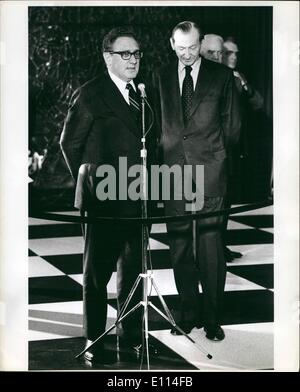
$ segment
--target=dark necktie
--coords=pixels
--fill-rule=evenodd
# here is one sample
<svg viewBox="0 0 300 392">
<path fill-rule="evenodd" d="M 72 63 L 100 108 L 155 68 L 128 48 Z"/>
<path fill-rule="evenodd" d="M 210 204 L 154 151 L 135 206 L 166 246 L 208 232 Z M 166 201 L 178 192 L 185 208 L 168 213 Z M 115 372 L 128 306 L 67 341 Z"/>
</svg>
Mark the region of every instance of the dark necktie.
<svg viewBox="0 0 300 392">
<path fill-rule="evenodd" d="M 186 66 L 185 68 L 185 72 L 186 72 L 182 87 L 182 99 L 183 117 L 185 126 L 186 126 L 190 115 L 192 104 L 192 100 L 194 91 L 193 86 L 193 80 L 191 75 L 192 67 L 190 66 Z"/>
<path fill-rule="evenodd" d="M 138 96 L 135 91 L 132 85 L 128 83 L 125 88 L 129 90 L 129 101 L 130 109 L 137 121 L 139 120 L 141 111 L 140 105 L 138 100 Z"/>
</svg>

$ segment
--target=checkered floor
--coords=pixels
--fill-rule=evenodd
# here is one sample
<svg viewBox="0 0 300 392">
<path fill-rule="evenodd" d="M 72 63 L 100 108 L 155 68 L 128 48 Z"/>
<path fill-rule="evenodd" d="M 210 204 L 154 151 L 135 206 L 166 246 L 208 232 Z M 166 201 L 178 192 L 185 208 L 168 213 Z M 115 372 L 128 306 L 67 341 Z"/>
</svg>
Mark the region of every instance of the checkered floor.
<svg viewBox="0 0 300 392">
<path fill-rule="evenodd" d="M 251 211 L 233 215 L 229 222 L 227 243 L 231 249 L 242 252 L 244 256 L 228 264 L 224 306 L 222 318 L 226 339 L 221 342 L 212 342 L 206 339 L 202 329 L 194 329 L 190 335 L 196 343 L 192 343 L 185 337 L 175 337 L 169 334 L 169 324 L 157 314 L 150 311 L 149 327 L 152 338 L 157 340 L 166 350 L 162 369 L 173 369 L 176 357 L 181 359 L 177 367 L 185 369 L 273 369 L 273 213 L 272 206 Z M 29 367 L 33 369 L 84 369 L 84 365 L 75 364 L 72 350 L 76 347 L 80 351 L 83 342 L 82 333 L 82 260 L 83 242 L 80 225 L 29 218 Z M 165 224 L 157 224 L 152 226 L 150 245 L 152 252 L 152 259 L 154 279 L 169 308 L 175 311 L 179 304 L 169 257 Z M 116 274 L 114 273 L 109 283 L 108 326 L 112 325 L 116 316 Z M 157 295 L 153 289 L 151 295 L 153 304 L 160 307 Z M 54 354 L 46 356 L 42 354 L 57 347 Z M 213 359 L 209 360 L 205 355 L 206 350 L 212 354 Z M 123 369 L 134 368 L 135 365 L 123 364 Z M 64 361 L 59 359 L 63 349 Z M 115 339 L 113 330 L 109 339 Z M 78 214 L 75 212 L 65 212 L 69 214 Z"/>
</svg>

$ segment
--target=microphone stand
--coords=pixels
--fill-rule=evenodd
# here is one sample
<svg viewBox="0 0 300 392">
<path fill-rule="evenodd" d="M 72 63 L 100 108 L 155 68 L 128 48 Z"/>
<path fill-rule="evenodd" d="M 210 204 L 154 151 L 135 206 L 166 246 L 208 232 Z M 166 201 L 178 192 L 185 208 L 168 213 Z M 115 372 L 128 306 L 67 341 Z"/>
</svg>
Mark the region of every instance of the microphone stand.
<svg viewBox="0 0 300 392">
<path fill-rule="evenodd" d="M 143 301 L 144 311 L 143 320 L 145 337 L 146 349 L 147 367 L 149 370 L 149 339 L 148 316 L 148 308 L 149 304 L 148 297 L 148 289 L 149 277 L 147 269 L 147 256 L 149 236 L 148 233 L 148 228 L 146 224 L 142 222 L 142 274 L 141 278 L 143 278 Z M 145 118 L 145 93 L 142 92 L 141 95 L 142 119 L 142 139 L 141 137 L 142 148 L 140 152 L 142 171 L 141 181 L 142 195 L 142 218 L 148 218 L 147 203 L 147 184 L 148 180 L 147 173 L 147 156 L 146 141 Z"/>
<path fill-rule="evenodd" d="M 148 315 L 149 306 L 155 310 L 159 314 L 174 328 L 196 345 L 198 349 L 204 353 L 209 360 L 213 357 L 177 325 L 154 280 L 152 272 L 147 270 L 147 260 L 149 237 L 149 231 L 146 223 L 142 223 L 142 273 L 140 273 L 132 287 L 128 296 L 116 319 L 114 324 L 110 327 L 75 357 L 78 358 L 82 355 L 117 326 L 118 324 L 132 313 L 136 311 L 139 307 L 143 306 L 144 310 L 143 317 L 143 325 L 144 339 L 146 350 L 147 370 L 150 370 L 149 351 L 149 313 Z M 141 173 L 142 205 L 141 211 L 142 218 L 148 218 L 147 203 L 148 198 L 147 195 L 147 160 L 146 137 L 152 126 L 153 122 L 146 133 L 145 127 L 145 102 L 153 115 L 153 111 L 147 100 L 144 87 L 140 88 L 141 94 L 142 130 L 142 136 L 141 140 L 142 146 L 140 153 L 141 161 Z M 143 283 L 143 299 L 127 312 L 127 308 L 141 280 Z M 164 313 L 153 304 L 148 298 L 149 287 L 154 287 L 165 313 Z"/>
</svg>

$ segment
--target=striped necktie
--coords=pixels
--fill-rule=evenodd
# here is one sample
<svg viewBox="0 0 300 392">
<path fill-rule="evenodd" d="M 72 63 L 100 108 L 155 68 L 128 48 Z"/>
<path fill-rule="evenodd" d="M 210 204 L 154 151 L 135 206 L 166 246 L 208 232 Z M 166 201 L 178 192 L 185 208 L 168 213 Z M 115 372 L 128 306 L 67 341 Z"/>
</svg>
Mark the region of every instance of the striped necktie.
<svg viewBox="0 0 300 392">
<path fill-rule="evenodd" d="M 185 126 L 187 125 L 188 119 L 189 119 L 192 106 L 192 100 L 194 91 L 193 84 L 193 80 L 191 75 L 192 67 L 190 66 L 186 66 L 185 68 L 185 72 L 186 72 L 182 87 L 182 99 L 183 117 Z"/>
<path fill-rule="evenodd" d="M 138 100 L 138 96 L 135 91 L 132 85 L 128 83 L 125 88 L 129 90 L 129 99 L 130 109 L 137 121 L 138 120 L 139 120 L 141 112 L 141 108 L 139 103 Z"/>
</svg>

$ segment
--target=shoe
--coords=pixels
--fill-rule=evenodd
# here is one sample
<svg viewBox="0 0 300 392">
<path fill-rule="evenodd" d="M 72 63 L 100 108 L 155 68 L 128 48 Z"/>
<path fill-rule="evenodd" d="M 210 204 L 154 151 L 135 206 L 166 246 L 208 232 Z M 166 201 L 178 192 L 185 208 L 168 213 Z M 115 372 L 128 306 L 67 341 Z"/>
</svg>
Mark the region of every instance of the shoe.
<svg viewBox="0 0 300 392">
<path fill-rule="evenodd" d="M 177 327 L 179 327 L 185 334 L 189 334 L 193 329 L 194 327 L 198 328 L 202 327 L 201 326 L 199 322 L 188 322 L 190 323 L 178 324 L 177 323 Z M 172 327 L 172 328 L 170 331 L 171 334 L 175 336 L 181 336 L 184 334 L 178 330 L 174 327 Z"/>
<path fill-rule="evenodd" d="M 104 349 L 103 344 L 96 344 L 89 349 L 89 350 L 84 353 L 84 359 L 90 363 L 99 363 L 106 364 L 113 363 L 116 361 L 116 357 L 115 353 L 113 353 Z M 90 345 L 93 342 L 88 340 L 86 344 L 86 347 Z"/>
<path fill-rule="evenodd" d="M 244 255 L 242 253 L 230 250 L 230 257 L 233 259 L 240 258 Z"/>
<path fill-rule="evenodd" d="M 237 258 L 241 258 L 243 255 L 243 254 L 239 252 L 233 251 L 226 247 L 225 250 L 224 254 L 225 256 L 225 261 L 227 262 L 231 262 L 235 259 Z"/>
<path fill-rule="evenodd" d="M 206 338 L 207 338 L 214 341 L 220 341 L 224 339 L 225 338 L 225 334 L 223 330 L 220 326 L 216 326 L 218 327 L 210 328 L 206 328 L 205 326 L 204 330 L 206 333 Z"/>
</svg>

